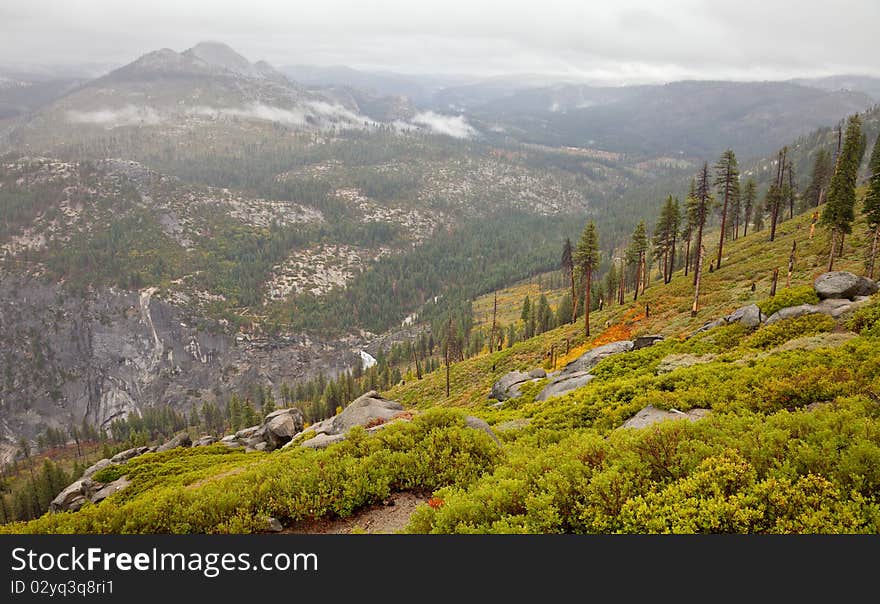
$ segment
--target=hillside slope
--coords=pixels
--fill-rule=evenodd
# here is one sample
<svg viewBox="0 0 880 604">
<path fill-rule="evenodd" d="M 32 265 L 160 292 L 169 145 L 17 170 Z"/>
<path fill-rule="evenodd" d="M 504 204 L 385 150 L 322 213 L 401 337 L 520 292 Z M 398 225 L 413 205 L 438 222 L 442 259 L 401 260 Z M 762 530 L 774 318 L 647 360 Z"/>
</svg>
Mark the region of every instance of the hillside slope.
<svg viewBox="0 0 880 604">
<path fill-rule="evenodd" d="M 433 492 L 433 498 L 413 514 L 407 530 L 418 532 L 877 532 L 880 528 L 880 410 L 876 404 L 880 387 L 880 299 L 839 322 L 821 314 L 784 320 L 752 330 L 735 323 L 683 339 L 706 322 L 748 303 L 788 306 L 803 298 L 823 266 L 829 238 L 822 230 L 810 241 L 808 215 L 784 223 L 772 245 L 762 231 L 730 244 L 724 267 L 706 276 L 700 313 L 693 319 L 688 314 L 692 292 L 689 277 L 678 274 L 669 285 L 653 283 L 641 300 L 593 314 L 597 335 L 588 342 L 579 335 L 582 325 L 562 327 L 495 353 L 481 355 L 451 367 L 451 396 L 446 399 L 443 369 L 398 386 L 385 395 L 415 409 L 379 431 L 354 428 L 342 442 L 317 451 L 295 445 L 270 453 L 247 453 L 220 445 L 142 455 L 99 478 L 110 480 L 127 475 L 130 487 L 78 512 L 51 514 L 30 523 L 6 526 L 8 532 L 244 532 L 269 530 L 271 517 L 285 525 L 321 518 L 343 517 L 401 491 Z M 545 362 L 549 346 L 570 343 L 569 360 L 598 345 L 645 333 L 663 333 L 667 341 L 606 359 L 592 369 L 593 381 L 565 396 L 536 401 L 543 380 L 524 387 L 522 396 L 497 407 L 487 396 L 493 382 L 507 371 L 531 369 Z M 794 239 L 801 250 L 790 291 L 781 288 L 774 301 L 767 300 L 769 273 L 785 259 Z M 692 421 L 667 421 L 642 428 L 620 429 L 635 415 L 659 416 L 688 412 Z M 837 268 L 859 270 L 865 240 L 854 234 Z M 498 446 L 459 411 L 458 406 L 488 421 L 501 441 Z M 645 301 L 651 305 L 651 317 L 644 317 Z"/>
</svg>

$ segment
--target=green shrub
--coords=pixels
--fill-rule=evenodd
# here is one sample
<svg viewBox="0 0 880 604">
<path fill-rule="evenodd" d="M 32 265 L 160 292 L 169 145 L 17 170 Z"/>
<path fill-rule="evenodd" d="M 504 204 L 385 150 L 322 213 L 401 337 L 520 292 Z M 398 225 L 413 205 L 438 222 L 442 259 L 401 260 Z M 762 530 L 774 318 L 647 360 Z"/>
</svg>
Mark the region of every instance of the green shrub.
<svg viewBox="0 0 880 604">
<path fill-rule="evenodd" d="M 769 316 L 783 308 L 805 304 L 815 304 L 819 302 L 819 298 L 812 286 L 802 286 L 800 287 L 790 288 L 779 290 L 775 296 L 766 299 L 758 304 L 761 311 L 764 315 Z"/>
<path fill-rule="evenodd" d="M 132 485 L 117 495 L 97 505 L 87 505 L 77 513 L 48 514 L 32 522 L 0 526 L 0 532 L 23 533 L 238 533 L 264 531 L 267 515 L 289 523 L 329 516 L 348 516 L 362 506 L 378 503 L 396 491 L 431 491 L 448 485 L 465 486 L 492 469 L 502 456 L 500 449 L 485 432 L 465 427 L 462 413 L 438 408 L 419 415 L 411 422 L 398 422 L 370 436 L 362 427 L 352 429 L 345 441 L 318 451 L 293 448 L 268 454 L 223 451 L 223 446 L 171 451 L 140 457 L 126 464 Z"/>
<path fill-rule="evenodd" d="M 871 337 L 880 337 L 880 297 L 875 296 L 871 303 L 857 310 L 847 322 L 847 328 L 861 335 Z"/>
<path fill-rule="evenodd" d="M 876 422 L 875 404 L 866 397 L 850 397 L 813 411 L 783 412 L 770 415 L 745 411 L 715 415 L 697 422 L 666 422 L 641 430 L 616 430 L 604 437 L 592 431 L 574 432 L 558 443 L 538 449 L 516 451 L 501 465 L 468 488 L 448 487 L 437 492 L 431 506 L 421 506 L 409 520 L 408 533 L 582 533 L 605 532 L 648 533 L 774 533 L 855 532 L 876 533 L 880 528 L 880 506 L 876 500 L 880 479 L 880 430 Z"/>
<path fill-rule="evenodd" d="M 764 349 L 774 347 L 796 338 L 831 331 L 836 326 L 836 322 L 831 317 L 821 314 L 812 314 L 799 317 L 781 320 L 772 324 L 764 326 L 743 342 L 748 347 Z"/>
<path fill-rule="evenodd" d="M 112 482 L 127 474 L 127 464 L 121 464 L 119 465 L 113 465 L 105 468 L 95 473 L 92 478 L 95 482 L 106 483 Z"/>
</svg>

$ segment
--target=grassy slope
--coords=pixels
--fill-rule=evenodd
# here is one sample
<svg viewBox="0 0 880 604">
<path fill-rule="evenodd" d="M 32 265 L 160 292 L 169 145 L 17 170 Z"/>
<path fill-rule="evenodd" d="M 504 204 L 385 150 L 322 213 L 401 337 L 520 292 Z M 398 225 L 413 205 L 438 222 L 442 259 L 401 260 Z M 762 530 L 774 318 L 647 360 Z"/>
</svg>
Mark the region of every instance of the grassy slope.
<svg viewBox="0 0 880 604">
<path fill-rule="evenodd" d="M 564 352 L 568 339 L 571 353 L 558 359 L 557 367 L 596 345 L 644 334 L 661 334 L 667 337 L 677 337 L 689 334 L 706 322 L 725 315 L 741 306 L 763 300 L 768 296 L 774 266 L 780 269 L 779 289 L 784 289 L 788 258 L 793 240 L 798 244 L 797 260 L 792 279 L 792 287 L 808 285 L 826 269 L 830 238 L 825 228 L 817 227 L 814 238 L 809 240 L 811 212 L 780 224 L 775 242 L 770 243 L 767 229 L 727 243 L 721 269 L 713 272 L 704 271 L 698 316 L 692 319 L 689 313 L 693 297 L 692 276 L 679 271 L 668 286 L 654 280 L 636 304 L 630 292 L 623 306 L 611 305 L 601 312 L 591 312 L 592 339 L 585 340 L 582 320 L 576 325 L 566 325 L 491 355 L 487 354 L 453 365 L 450 398 L 445 398 L 445 373 L 441 370 L 425 376 L 423 380 L 393 388 L 388 395 L 409 405 L 423 407 L 441 404 L 452 406 L 481 405 L 495 380 L 509 371 L 543 366 L 550 370 L 548 355 L 551 347 Z M 861 273 L 867 242 L 864 223 L 860 221 L 847 239 L 845 255 L 835 262 L 835 269 Z M 522 284 L 499 292 L 499 308 L 503 299 L 509 303 L 504 316 L 514 318 L 524 296 L 533 286 Z M 712 232 L 707 238 L 707 257 L 714 257 L 716 236 Z M 491 314 L 491 296 L 484 296 L 475 307 L 476 313 L 487 304 Z M 644 317 L 645 303 L 650 304 L 650 318 Z M 757 291 L 751 292 L 753 281 Z"/>
<path fill-rule="evenodd" d="M 723 269 L 706 274 L 699 317 L 689 318 L 691 279 L 678 274 L 670 285 L 653 284 L 640 301 L 593 314 L 596 336 L 586 343 L 580 325 L 565 326 L 496 353 L 478 356 L 452 367 L 452 394 L 447 400 L 442 369 L 385 394 L 424 411 L 411 423 L 397 424 L 370 438 L 357 429 L 344 444 L 319 452 L 298 450 L 245 454 L 214 447 L 144 456 L 130 463 L 133 487 L 97 506 L 4 528 L 12 532 L 226 532 L 263 530 L 268 515 L 288 523 L 310 518 L 349 514 L 398 490 L 435 491 L 435 505 L 418 510 L 409 530 L 425 532 L 526 532 L 658 531 L 827 532 L 880 530 L 880 430 L 875 399 L 880 389 L 880 339 L 828 333 L 835 324 L 824 317 L 810 317 L 749 333 L 737 326 L 717 329 L 685 342 L 678 337 L 739 306 L 766 298 L 772 268 L 785 265 L 793 239 L 801 248 L 793 285 L 806 285 L 824 269 L 829 237 L 822 230 L 809 242 L 809 215 L 782 224 L 777 241 L 769 245 L 766 230 L 730 244 Z M 595 371 L 597 379 L 577 392 L 542 403 L 532 401 L 540 383 L 501 410 L 490 410 L 486 396 L 494 379 L 508 371 L 541 365 L 550 346 L 571 342 L 570 358 L 588 347 L 642 333 L 664 333 L 667 343 L 604 361 Z M 682 410 L 708 406 L 714 415 L 697 423 L 671 422 L 646 430 L 614 429 L 646 404 Z M 524 429 L 500 432 L 504 447 L 499 452 L 483 433 L 463 428 L 461 415 L 439 407 L 465 407 L 500 428 L 501 421 L 526 418 L 532 424 Z M 663 356 L 674 353 L 716 355 L 713 362 L 657 376 L 656 370 Z M 847 254 L 835 267 L 859 270 L 865 239 L 857 234 L 848 239 Z M 643 317 L 644 301 L 652 306 L 651 318 Z"/>
</svg>

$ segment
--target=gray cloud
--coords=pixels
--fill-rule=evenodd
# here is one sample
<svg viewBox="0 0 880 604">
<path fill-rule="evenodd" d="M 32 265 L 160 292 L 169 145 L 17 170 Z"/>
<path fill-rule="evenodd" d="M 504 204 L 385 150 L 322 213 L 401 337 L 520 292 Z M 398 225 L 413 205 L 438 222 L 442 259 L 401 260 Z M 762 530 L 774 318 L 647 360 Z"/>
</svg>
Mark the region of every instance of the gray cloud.
<svg viewBox="0 0 880 604">
<path fill-rule="evenodd" d="M 371 2 L 328 0 L 317 2 L 253 0 L 246 3 L 230 0 L 155 0 L 145 3 L 105 0 L 74 2 L 66 0 L 5 0 L 0 10 L 0 61 L 42 63 L 67 61 L 123 63 L 158 47 L 185 48 L 202 39 L 221 39 L 253 59 L 264 58 L 276 64 L 339 64 L 422 73 L 467 73 L 481 76 L 529 72 L 617 82 L 653 81 L 686 78 L 766 79 L 848 72 L 880 75 L 875 30 L 880 18 L 880 3 L 875 0 L 773 0 L 743 0 L 727 3 L 693 0 L 601 0 L 490 1 L 486 0 L 378 0 Z"/>
<path fill-rule="evenodd" d="M 469 138 L 476 134 L 476 130 L 468 124 L 463 116 L 452 116 L 440 114 L 431 111 L 427 111 L 416 114 L 411 121 L 415 124 L 426 127 L 433 133 L 445 135 L 457 138 Z"/>
<path fill-rule="evenodd" d="M 161 117 L 152 107 L 129 105 L 116 109 L 108 108 L 91 111 L 67 111 L 67 119 L 73 123 L 82 123 L 110 127 L 141 124 L 155 125 L 161 122 Z"/>
</svg>

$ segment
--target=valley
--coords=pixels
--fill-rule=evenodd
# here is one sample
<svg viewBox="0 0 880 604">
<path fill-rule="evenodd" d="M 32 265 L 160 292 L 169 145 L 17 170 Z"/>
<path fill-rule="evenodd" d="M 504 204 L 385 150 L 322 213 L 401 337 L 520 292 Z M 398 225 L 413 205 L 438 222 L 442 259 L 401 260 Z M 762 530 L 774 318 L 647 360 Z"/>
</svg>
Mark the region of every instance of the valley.
<svg viewBox="0 0 880 604">
<path fill-rule="evenodd" d="M 875 223 L 863 212 L 880 125 L 874 80 L 825 80 L 765 82 L 690 81 L 616 87 L 558 82 L 433 80 L 252 62 L 223 43 L 205 41 L 183 51 L 159 49 L 95 78 L 22 81 L 0 85 L 0 444 L 3 512 L 8 530 L 34 532 L 243 532 L 369 529 L 348 518 L 369 509 L 392 529 L 413 532 L 659 532 L 876 530 L 873 473 L 858 480 L 814 462 L 844 418 L 866 429 L 837 460 L 862 472 L 876 453 L 873 419 L 876 297 L 826 318 L 824 310 L 748 327 L 723 319 L 741 307 L 818 305 L 810 289 L 830 258 L 829 222 L 809 235 L 813 211 L 829 195 L 849 116 L 859 114 L 861 155 L 853 168 L 853 219 L 833 224 L 846 236 L 833 268 L 862 275 Z M 760 499 L 777 485 L 799 501 L 826 498 L 842 519 L 810 516 L 806 504 L 739 519 L 693 503 L 723 482 Z M 738 180 L 756 186 L 747 211 L 737 194 L 728 214 L 715 159 L 732 146 L 740 156 Z M 804 457 L 780 446 L 778 468 L 739 442 L 799 429 L 811 433 Z M 600 347 L 645 336 L 658 344 L 563 374 L 554 373 Z M 298 500 L 286 463 L 312 483 L 321 475 L 331 483 L 320 502 Z M 644 511 L 670 502 L 697 507 L 682 523 Z M 497 380 L 514 372 L 521 390 L 497 401 Z M 668 195 L 679 216 L 663 240 L 661 206 Z M 656 431 L 621 430 L 688 413 L 693 422 L 668 422 Z M 546 394 L 569 378 L 578 386 L 559 397 Z M 585 222 L 594 226 L 599 241 L 583 244 Z M 403 512 L 375 508 L 384 501 L 401 501 Z M 704 259 L 696 260 L 698 213 Z M 663 447 L 688 449 L 671 462 Z M 365 401 L 367 419 L 348 422 Z M 584 305 L 593 332 L 584 334 Z M 704 192 L 692 181 L 702 170 Z"/>
</svg>

